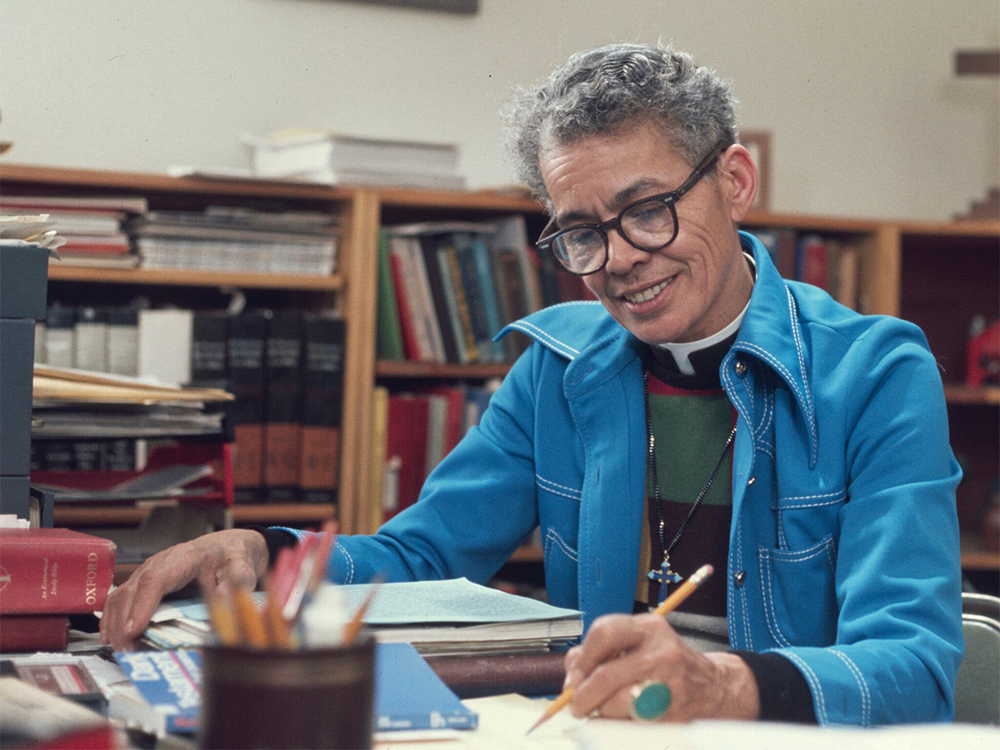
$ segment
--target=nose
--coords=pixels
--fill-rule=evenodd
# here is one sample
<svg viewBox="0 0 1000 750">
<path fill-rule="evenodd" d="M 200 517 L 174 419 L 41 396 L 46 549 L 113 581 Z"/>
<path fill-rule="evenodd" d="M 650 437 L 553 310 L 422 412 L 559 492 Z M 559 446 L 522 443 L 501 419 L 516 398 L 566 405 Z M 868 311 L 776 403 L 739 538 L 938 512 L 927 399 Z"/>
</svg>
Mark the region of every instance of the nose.
<svg viewBox="0 0 1000 750">
<path fill-rule="evenodd" d="M 626 275 L 636 266 L 647 261 L 650 254 L 633 246 L 625 240 L 616 228 L 608 229 L 608 261 L 605 268 L 606 272 L 616 275 Z"/>
</svg>

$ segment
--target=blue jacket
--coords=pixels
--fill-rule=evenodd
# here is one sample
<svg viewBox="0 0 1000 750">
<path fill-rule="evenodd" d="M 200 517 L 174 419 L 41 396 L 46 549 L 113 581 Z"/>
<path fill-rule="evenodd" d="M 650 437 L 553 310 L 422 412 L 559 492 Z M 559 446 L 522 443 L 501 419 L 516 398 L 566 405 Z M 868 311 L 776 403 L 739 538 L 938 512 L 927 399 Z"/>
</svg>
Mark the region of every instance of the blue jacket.
<svg viewBox="0 0 1000 750">
<path fill-rule="evenodd" d="M 962 654 L 959 537 L 954 495 L 961 473 L 949 447 L 946 407 L 936 363 L 919 328 L 894 318 L 858 315 L 813 286 L 782 280 L 759 241 L 741 232 L 741 243 L 757 260 L 757 280 L 738 337 L 719 369 L 723 386 L 738 413 L 732 475 L 733 510 L 728 563 L 728 630 L 732 648 L 782 653 L 798 667 L 809 685 L 818 722 L 868 725 L 951 719 L 953 686 Z M 476 427 L 427 479 L 418 503 L 384 525 L 375 536 L 339 538 L 332 575 L 338 581 L 361 582 L 384 570 L 392 581 L 460 577 L 485 583 L 537 525 L 542 528 L 547 594 L 554 605 L 583 609 L 587 626 L 601 614 L 632 611 L 645 495 L 645 438 L 641 343 L 614 321 L 599 302 L 574 302 L 551 307 L 506 327 L 532 336 L 535 342 L 515 364 Z"/>
</svg>

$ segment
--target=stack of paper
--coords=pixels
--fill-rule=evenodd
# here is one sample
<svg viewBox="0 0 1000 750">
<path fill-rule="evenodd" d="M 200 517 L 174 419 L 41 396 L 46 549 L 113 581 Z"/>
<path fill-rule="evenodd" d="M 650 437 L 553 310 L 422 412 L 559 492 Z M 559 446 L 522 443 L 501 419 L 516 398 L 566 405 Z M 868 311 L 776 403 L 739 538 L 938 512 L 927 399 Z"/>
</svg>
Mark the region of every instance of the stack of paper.
<svg viewBox="0 0 1000 750">
<path fill-rule="evenodd" d="M 210 206 L 205 212 L 162 211 L 152 212 L 127 222 L 127 229 L 135 241 L 143 268 L 317 275 L 331 275 L 336 267 L 339 230 L 330 214 L 318 212 L 270 212 Z"/>
<path fill-rule="evenodd" d="M 442 581 L 410 582 L 380 585 L 364 620 L 366 626 L 380 642 L 411 642 L 422 654 L 453 655 L 510 652 L 546 652 L 554 645 L 563 645 L 579 637 L 583 629 L 581 611 L 556 607 L 530 598 L 513 595 L 460 578 Z M 367 596 L 370 585 L 342 586 L 349 611 L 353 611 Z"/>
<path fill-rule="evenodd" d="M 251 149 L 254 172 L 262 178 L 293 178 L 309 182 L 449 189 L 464 189 L 466 180 L 458 173 L 458 149 L 456 145 L 435 143 L 365 138 L 338 134 L 323 130 L 292 129 L 260 137 L 248 135 L 243 139 Z"/>
<path fill-rule="evenodd" d="M 220 411 L 206 411 L 206 404 L 233 401 L 232 395 L 219 389 L 203 388 L 182 388 L 152 383 L 142 379 L 35 364 L 33 378 L 32 437 L 38 439 L 149 437 L 210 435 L 222 433 L 224 413 Z"/>
<path fill-rule="evenodd" d="M 476 584 L 462 578 L 453 580 L 380 584 L 364 619 L 365 627 L 382 643 L 409 642 L 422 654 L 445 655 L 545 652 L 555 645 L 564 645 L 582 635 L 582 612 L 563 608 Z M 195 647 L 204 644 L 210 635 L 207 608 L 197 600 L 183 600 L 162 604 L 143 637 L 152 645 L 162 648 Z M 338 586 L 345 600 L 348 616 L 359 608 L 373 585 Z"/>
</svg>

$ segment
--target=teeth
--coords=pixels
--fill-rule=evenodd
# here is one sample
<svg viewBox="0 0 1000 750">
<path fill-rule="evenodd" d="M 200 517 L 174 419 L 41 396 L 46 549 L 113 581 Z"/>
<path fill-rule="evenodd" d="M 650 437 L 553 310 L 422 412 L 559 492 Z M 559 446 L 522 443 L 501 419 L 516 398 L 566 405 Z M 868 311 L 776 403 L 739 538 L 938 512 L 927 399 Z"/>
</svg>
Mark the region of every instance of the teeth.
<svg viewBox="0 0 1000 750">
<path fill-rule="evenodd" d="M 625 294 L 625 299 L 631 303 L 636 304 L 651 300 L 670 284 L 668 280 L 635 294 Z"/>
</svg>

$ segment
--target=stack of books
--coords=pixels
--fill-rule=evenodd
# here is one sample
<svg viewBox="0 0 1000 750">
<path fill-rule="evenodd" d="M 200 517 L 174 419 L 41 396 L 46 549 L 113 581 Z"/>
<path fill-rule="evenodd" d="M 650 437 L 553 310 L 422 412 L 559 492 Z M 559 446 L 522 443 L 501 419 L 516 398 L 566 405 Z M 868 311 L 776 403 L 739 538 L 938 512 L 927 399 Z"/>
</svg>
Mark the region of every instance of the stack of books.
<svg viewBox="0 0 1000 750">
<path fill-rule="evenodd" d="M 0 528 L 0 567 L 4 572 L 4 582 L 0 599 L 0 652 L 33 651 L 65 651 L 67 646 L 70 614 L 89 613 L 102 609 L 113 580 L 116 549 L 112 541 L 66 529 L 40 529 Z"/>
<path fill-rule="evenodd" d="M 134 268 L 140 260 L 131 251 L 128 237 L 122 224 L 131 216 L 144 214 L 148 208 L 146 198 L 134 196 L 78 197 L 18 196 L 3 195 L 0 199 L 0 213 L 35 214 L 45 215 L 65 242 L 59 248 L 60 261 L 65 265 L 105 268 Z"/>
<path fill-rule="evenodd" d="M 322 212 L 275 212 L 219 206 L 205 208 L 204 212 L 180 211 L 154 211 L 127 221 L 126 229 L 134 242 L 142 267 L 152 269 L 242 272 L 272 274 L 331 275 L 336 269 L 339 229 L 330 215 Z"/>
<path fill-rule="evenodd" d="M 456 145 L 356 137 L 337 134 L 321 130 L 296 129 L 274 133 L 263 137 L 245 136 L 244 141 L 251 149 L 254 174 L 266 178 L 293 179 L 326 184 L 345 184 L 447 189 L 458 190 L 465 188 L 465 179 L 458 171 L 459 152 Z"/>
</svg>

